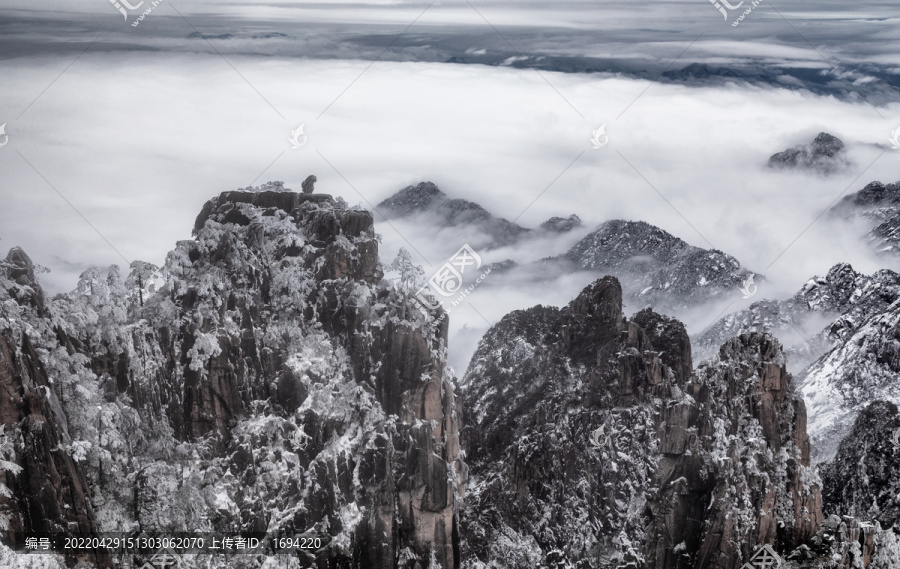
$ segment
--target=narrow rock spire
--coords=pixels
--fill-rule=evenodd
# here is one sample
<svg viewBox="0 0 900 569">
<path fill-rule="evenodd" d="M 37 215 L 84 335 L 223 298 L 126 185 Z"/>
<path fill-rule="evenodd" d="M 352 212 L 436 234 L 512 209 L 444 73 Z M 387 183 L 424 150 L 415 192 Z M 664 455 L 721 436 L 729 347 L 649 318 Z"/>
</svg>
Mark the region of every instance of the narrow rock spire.
<svg viewBox="0 0 900 569">
<path fill-rule="evenodd" d="M 309 175 L 302 183 L 302 192 L 306 194 L 312 194 L 314 190 L 314 185 L 317 180 L 316 175 Z"/>
</svg>

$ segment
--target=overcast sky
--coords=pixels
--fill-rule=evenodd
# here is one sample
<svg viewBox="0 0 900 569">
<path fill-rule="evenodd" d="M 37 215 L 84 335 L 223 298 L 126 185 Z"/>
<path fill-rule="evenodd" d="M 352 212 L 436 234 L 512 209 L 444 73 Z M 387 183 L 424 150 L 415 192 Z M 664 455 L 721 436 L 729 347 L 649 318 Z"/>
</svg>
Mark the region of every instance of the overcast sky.
<svg viewBox="0 0 900 569">
<path fill-rule="evenodd" d="M 613 217 L 648 221 L 698 246 L 723 250 L 766 277 L 765 295 L 783 297 L 842 259 L 865 271 L 894 266 L 892 260 L 874 258 L 859 238 L 860 229 L 815 218 L 835 199 L 874 180 L 900 181 L 900 151 L 889 151 L 889 133 L 900 125 L 897 91 L 899 8 L 883 3 L 763 2 L 735 28 L 708 2 L 599 3 L 475 2 L 412 3 L 162 2 L 135 28 L 107 0 L 52 2 L 5 0 L 0 13 L 0 117 L 9 139 L 0 152 L 0 246 L 20 245 L 51 272 L 41 278 L 50 292 L 69 290 L 84 267 L 141 259 L 160 264 L 178 239 L 186 239 L 203 202 L 222 191 L 278 179 L 297 190 L 307 174 L 318 175 L 317 189 L 368 208 L 406 185 L 430 179 L 450 195 L 479 202 L 495 214 L 532 228 L 552 215 L 579 214 L 589 229 Z M 461 346 L 511 308 L 567 302 L 586 282 L 583 276 L 562 275 L 551 287 L 472 296 L 478 311 L 458 311 L 452 321 Z M 772 172 L 764 167 L 769 154 L 811 139 L 823 130 L 847 142 L 852 166 L 834 177 Z M 376 214 L 384 258 L 412 246 L 429 273 L 468 238 L 401 223 L 388 226 Z M 698 62 L 760 72 L 761 81 L 668 81 L 659 74 Z M 563 73 L 540 67 L 543 63 L 604 65 L 605 73 Z M 511 254 L 540 258 L 567 245 L 546 243 L 524 251 L 491 253 L 489 262 Z M 488 58 L 495 52 L 507 65 L 446 63 L 449 58 Z M 303 123 L 309 143 L 292 150 L 289 133 Z M 593 150 L 590 133 L 605 123 L 609 144 Z M 537 69 L 519 69 L 507 58 L 518 53 Z M 702 327 L 709 314 L 684 316 L 694 328 Z"/>
</svg>

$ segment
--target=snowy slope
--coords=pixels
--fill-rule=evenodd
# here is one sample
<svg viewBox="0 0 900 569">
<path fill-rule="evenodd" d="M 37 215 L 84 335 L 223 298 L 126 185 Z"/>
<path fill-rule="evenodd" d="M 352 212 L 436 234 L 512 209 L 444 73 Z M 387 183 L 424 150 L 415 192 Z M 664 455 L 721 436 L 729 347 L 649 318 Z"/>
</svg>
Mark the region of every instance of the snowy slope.
<svg viewBox="0 0 900 569">
<path fill-rule="evenodd" d="M 810 410 L 809 428 L 818 460 L 828 460 L 833 456 L 841 439 L 847 434 L 858 413 L 870 403 L 879 399 L 900 404 L 900 299 L 864 322 L 836 347 L 811 365 L 801 375 L 801 390 Z"/>
<path fill-rule="evenodd" d="M 894 255 L 900 252 L 900 182 L 884 184 L 878 181 L 867 184 L 863 189 L 846 197 L 832 208 L 832 214 L 850 220 L 862 220 L 870 230 L 866 237 L 874 249 L 879 252 Z"/>
<path fill-rule="evenodd" d="M 627 299 L 641 308 L 650 306 L 677 309 L 736 294 L 742 283 L 750 274 L 736 259 L 718 250 L 706 250 L 693 246 L 661 229 L 641 221 L 612 220 L 604 223 L 573 246 L 564 257 L 579 269 L 614 275 L 621 281 Z"/>
<path fill-rule="evenodd" d="M 860 325 L 875 314 L 879 314 L 900 297 L 900 275 L 890 270 L 882 270 L 870 275 L 859 273 L 845 262 L 832 267 L 824 277 L 814 276 L 791 298 L 784 300 L 762 300 L 754 303 L 747 309 L 726 315 L 694 339 L 697 360 L 714 355 L 720 344 L 728 338 L 746 331 L 771 332 L 785 342 L 790 368 L 799 371 L 848 337 Z"/>
</svg>

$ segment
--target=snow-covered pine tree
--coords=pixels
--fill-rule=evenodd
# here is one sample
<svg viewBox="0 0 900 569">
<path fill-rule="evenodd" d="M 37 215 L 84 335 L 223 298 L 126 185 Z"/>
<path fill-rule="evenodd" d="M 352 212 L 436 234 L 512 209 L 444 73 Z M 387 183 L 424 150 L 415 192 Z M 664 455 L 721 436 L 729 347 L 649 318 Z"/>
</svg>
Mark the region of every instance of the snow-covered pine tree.
<svg viewBox="0 0 900 569">
<path fill-rule="evenodd" d="M 420 265 L 415 264 L 410 253 L 406 249 L 401 247 L 397 256 L 391 263 L 389 269 L 399 274 L 396 278 L 400 291 L 403 296 L 400 318 L 406 320 L 406 312 L 411 292 L 415 292 L 421 287 L 424 280 L 424 271 Z"/>
</svg>

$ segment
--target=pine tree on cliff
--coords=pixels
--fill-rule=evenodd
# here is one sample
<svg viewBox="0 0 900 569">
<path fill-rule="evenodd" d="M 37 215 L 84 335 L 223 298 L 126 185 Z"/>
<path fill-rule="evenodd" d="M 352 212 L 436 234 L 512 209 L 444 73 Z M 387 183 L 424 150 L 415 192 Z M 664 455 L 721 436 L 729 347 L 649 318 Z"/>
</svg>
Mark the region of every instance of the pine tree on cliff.
<svg viewBox="0 0 900 569">
<path fill-rule="evenodd" d="M 404 248 L 400 248 L 397 256 L 392 262 L 389 268 L 399 274 L 396 280 L 398 280 L 400 289 L 403 295 L 403 299 L 400 318 L 405 320 L 407 307 L 411 290 L 418 290 L 422 285 L 424 278 L 424 271 L 421 266 L 415 264 L 409 252 Z"/>
<path fill-rule="evenodd" d="M 145 299 L 145 291 L 150 292 L 154 292 L 149 290 L 152 285 L 151 281 L 154 273 L 158 271 L 158 267 L 150 263 L 138 260 L 131 263 L 129 276 L 127 277 L 125 285 L 132 294 L 136 292 L 138 297 L 139 308 L 143 308 Z"/>
</svg>

